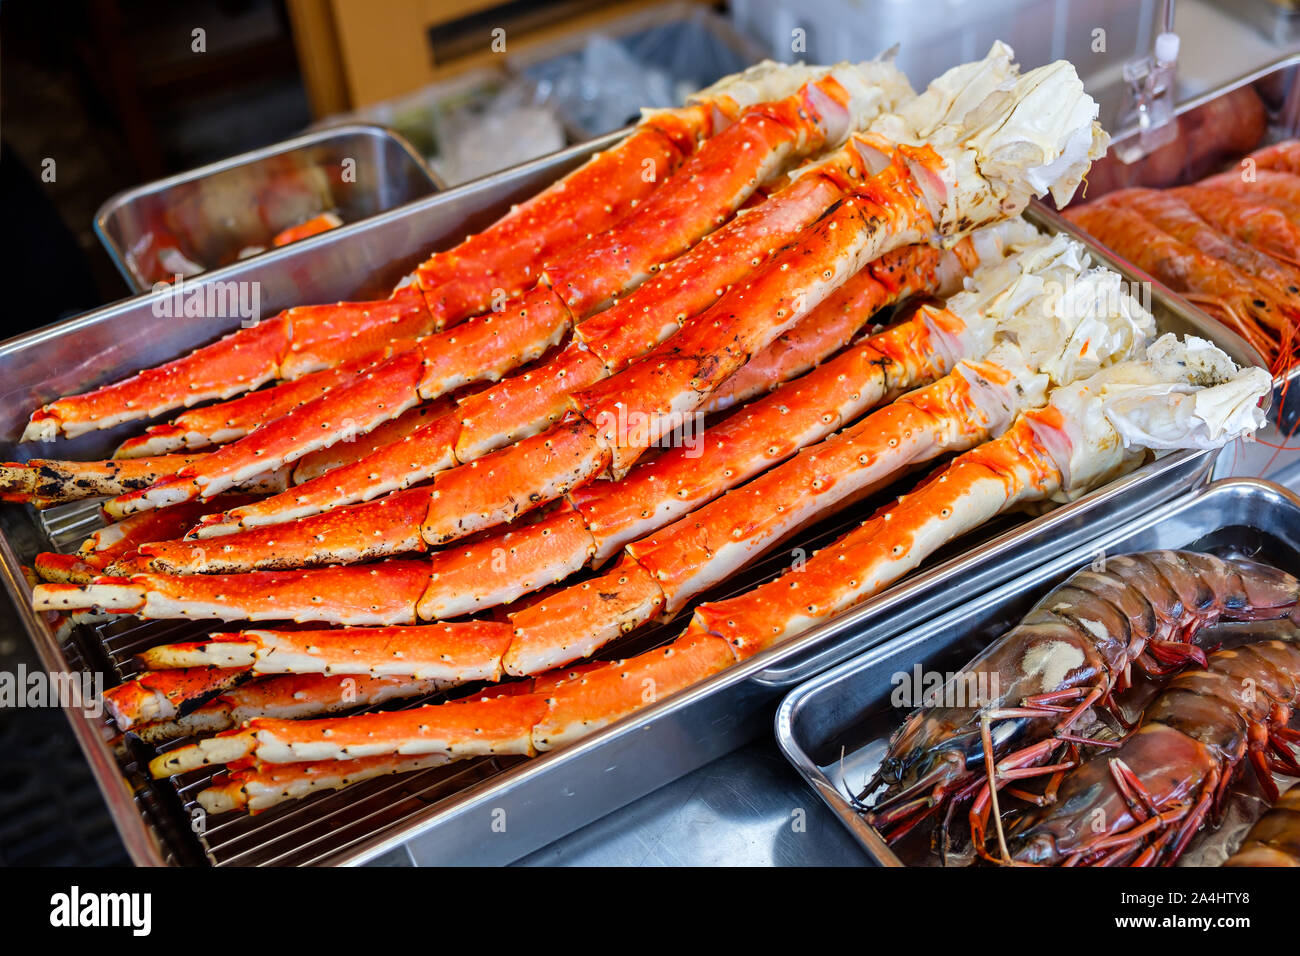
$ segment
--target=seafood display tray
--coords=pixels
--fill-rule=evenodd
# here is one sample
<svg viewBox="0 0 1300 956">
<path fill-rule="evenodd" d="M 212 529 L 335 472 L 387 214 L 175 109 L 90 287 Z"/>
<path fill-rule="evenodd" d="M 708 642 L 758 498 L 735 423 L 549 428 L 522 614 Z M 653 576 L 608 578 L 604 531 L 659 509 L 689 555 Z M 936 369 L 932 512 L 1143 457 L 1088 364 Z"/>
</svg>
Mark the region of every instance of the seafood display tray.
<svg viewBox="0 0 1300 956">
<path fill-rule="evenodd" d="M 1037 566 L 1026 566 L 1018 577 L 810 680 L 787 695 L 777 711 L 775 723 L 778 744 L 783 753 L 871 857 L 883 866 L 903 866 L 904 862 L 847 800 L 878 768 L 890 735 L 907 714 L 889 702 L 898 674 L 954 672 L 1021 619 L 1040 598 L 1075 571 L 1104 556 L 1156 549 L 1229 550 L 1282 568 L 1294 574 L 1300 571 L 1300 497 L 1274 483 L 1253 479 L 1227 479 L 1186 494 Z"/>
<path fill-rule="evenodd" d="M 151 752 L 129 738 L 119 748 L 105 719 L 72 708 L 66 712 L 132 858 L 141 864 L 289 865 L 362 863 L 402 845 L 417 864 L 511 862 L 762 735 L 777 696 L 805 679 L 1105 531 L 1131 524 L 1158 503 L 1205 483 L 1214 454 L 1191 451 L 1168 454 L 1076 501 L 1034 518 L 1004 519 L 948 546 L 909 578 L 824 625 L 638 712 L 564 749 L 533 758 L 483 759 L 366 782 L 248 816 L 201 817 L 193 798 L 209 777 L 205 771 L 157 782 L 141 769 Z M 258 282 L 266 314 L 293 304 L 363 297 L 389 286 L 431 250 L 473 231 L 617 138 L 612 135 L 196 278 L 199 287 L 208 282 Z M 104 457 L 129 431 L 118 428 L 47 446 L 15 444 L 31 408 L 186 352 L 234 326 L 240 320 L 178 321 L 158 315 L 156 295 L 144 295 L 0 344 L 0 455 L 11 460 L 41 456 Z M 133 654 L 152 644 L 183 639 L 214 627 L 213 623 L 122 621 L 78 629 L 61 639 L 32 607 L 24 569 L 38 551 L 73 548 L 98 521 L 94 503 L 79 503 L 41 513 L 21 508 L 0 509 L 0 571 L 47 669 L 56 672 L 101 672 L 107 686 L 134 674 Z M 1162 329 L 1211 337 L 1240 362 L 1257 361 L 1244 344 L 1199 313 L 1167 299 L 1157 290 L 1151 304 Z M 786 548 L 817 549 L 870 513 L 880 497 L 807 530 Z M 621 640 L 599 656 L 606 658 L 641 652 L 677 636 L 682 618 Z M 748 588 L 788 566 L 791 551 L 780 551 L 701 600 Z M 1049 231 L 1066 228 L 1056 215 L 1037 207 L 1029 216 Z"/>
<path fill-rule="evenodd" d="M 210 262 L 232 261 L 242 247 L 268 243 L 273 234 L 332 208 L 347 222 L 356 222 L 442 190 L 445 186 L 403 137 L 381 126 L 355 123 L 312 132 L 118 193 L 99 207 L 94 220 L 95 231 L 133 293 L 150 290 L 157 279 L 141 274 L 128 253 L 152 231 L 163 228 L 176 236 L 190 253 Z M 301 196 L 297 206 L 274 194 L 285 187 Z M 242 231 L 230 213 L 233 208 L 249 218 Z M 352 162 L 353 177 L 341 175 L 346 162 Z"/>
</svg>

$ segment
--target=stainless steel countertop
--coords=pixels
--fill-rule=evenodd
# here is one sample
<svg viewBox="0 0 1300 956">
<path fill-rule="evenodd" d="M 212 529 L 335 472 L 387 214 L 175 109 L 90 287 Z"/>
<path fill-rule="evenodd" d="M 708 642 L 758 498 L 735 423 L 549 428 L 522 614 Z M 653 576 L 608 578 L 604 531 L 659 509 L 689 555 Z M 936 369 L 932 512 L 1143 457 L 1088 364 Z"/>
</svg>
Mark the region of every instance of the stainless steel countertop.
<svg viewBox="0 0 1300 956">
<path fill-rule="evenodd" d="M 806 787 L 769 737 L 752 743 L 519 860 L 520 866 L 846 866 L 869 865 L 870 861 L 819 798 Z M 370 864 L 381 866 L 414 865 L 403 847 Z"/>
</svg>

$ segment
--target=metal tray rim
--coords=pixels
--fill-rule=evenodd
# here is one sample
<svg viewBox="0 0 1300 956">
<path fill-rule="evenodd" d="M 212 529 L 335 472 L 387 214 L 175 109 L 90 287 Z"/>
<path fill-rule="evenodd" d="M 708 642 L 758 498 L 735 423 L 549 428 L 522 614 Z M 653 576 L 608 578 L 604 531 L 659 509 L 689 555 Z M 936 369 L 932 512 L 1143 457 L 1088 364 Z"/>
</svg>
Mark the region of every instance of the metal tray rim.
<svg viewBox="0 0 1300 956">
<path fill-rule="evenodd" d="M 370 136 L 393 141 L 431 185 L 435 195 L 446 191 L 448 187 L 403 135 L 381 124 L 357 121 L 306 132 L 275 143 L 118 191 L 101 203 L 92 219 L 92 229 L 130 288 L 142 292 L 150 291 L 140 278 L 133 273 L 127 263 L 124 250 L 106 228 L 107 219 L 120 207 L 154 193 L 314 145 L 336 137 L 349 135 Z M 206 276 L 219 270 L 206 270 L 201 275 Z"/>
</svg>

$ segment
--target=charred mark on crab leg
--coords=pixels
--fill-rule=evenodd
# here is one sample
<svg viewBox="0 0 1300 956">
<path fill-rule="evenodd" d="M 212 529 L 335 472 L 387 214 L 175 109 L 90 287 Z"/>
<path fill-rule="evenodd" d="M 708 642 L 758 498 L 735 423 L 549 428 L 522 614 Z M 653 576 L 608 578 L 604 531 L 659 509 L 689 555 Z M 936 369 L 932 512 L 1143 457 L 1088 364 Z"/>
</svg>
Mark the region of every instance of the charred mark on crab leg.
<svg viewBox="0 0 1300 956">
<path fill-rule="evenodd" d="M 136 725 L 173 719 L 180 716 L 182 705 L 218 694 L 247 679 L 250 673 L 246 667 L 223 667 L 199 666 L 146 674 L 104 691 L 104 704 L 118 728 L 124 731 L 132 730 Z"/>
<path fill-rule="evenodd" d="M 198 456 L 178 454 L 151 458 L 113 459 L 98 461 L 71 461 L 32 459 L 26 462 L 11 462 L 0 465 L 0 492 L 6 500 L 62 503 L 145 488 L 157 481 L 198 460 Z"/>
</svg>

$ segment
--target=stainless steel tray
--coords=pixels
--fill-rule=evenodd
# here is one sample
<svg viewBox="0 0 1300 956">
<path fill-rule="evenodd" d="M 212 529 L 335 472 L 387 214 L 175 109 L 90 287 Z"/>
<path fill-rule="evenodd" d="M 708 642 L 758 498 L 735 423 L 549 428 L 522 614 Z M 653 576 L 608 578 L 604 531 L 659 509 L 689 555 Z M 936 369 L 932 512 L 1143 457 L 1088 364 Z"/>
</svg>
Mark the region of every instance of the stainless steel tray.
<svg viewBox="0 0 1300 956">
<path fill-rule="evenodd" d="M 105 724 L 73 709 L 67 712 L 133 858 L 141 863 L 292 864 L 364 862 L 402 843 L 420 863 L 511 861 L 659 787 L 763 733 L 774 697 L 810 675 L 953 606 L 961 597 L 991 587 L 1111 527 L 1131 522 L 1153 506 L 1204 482 L 1214 456 L 1207 452 L 1172 453 L 1072 504 L 1034 519 L 1006 518 L 948 547 L 909 579 L 827 624 L 603 730 L 575 746 L 530 761 L 488 760 L 369 782 L 257 815 L 216 817 L 201 836 L 190 829 L 195 794 L 207 778 L 202 774 L 158 783 L 141 773 L 142 752 L 115 753 Z M 379 293 L 433 249 L 458 239 L 617 138 L 613 135 L 201 277 L 199 281 L 259 282 L 267 309 Z M 0 456 L 103 456 L 131 427 L 47 446 L 15 446 L 30 409 L 56 396 L 76 392 L 181 353 L 232 327 L 237 320 L 179 322 L 154 316 L 151 296 L 141 296 L 0 345 Z M 0 572 L 50 671 L 101 671 L 109 685 L 134 674 L 133 654 L 147 646 L 205 630 L 197 624 L 125 621 L 78 630 L 62 642 L 30 608 L 30 590 L 21 571 L 38 550 L 75 546 L 97 521 L 93 508 L 81 503 L 42 514 L 18 507 L 0 508 Z M 1245 362 L 1250 352 L 1198 313 L 1168 302 L 1156 291 L 1153 307 L 1163 328 L 1213 337 Z M 805 532 L 789 546 L 814 550 L 866 516 L 881 502 L 874 498 Z M 633 654 L 677 636 L 680 620 L 633 635 L 603 656 Z M 747 587 L 786 568 L 784 551 L 728 583 L 727 592 Z M 1049 212 L 1037 209 L 1032 216 L 1050 228 L 1060 224 Z"/>
<path fill-rule="evenodd" d="M 202 266 L 233 262 L 243 248 L 270 245 L 271 238 L 282 230 L 327 211 L 336 211 L 346 223 L 357 222 L 446 188 L 404 138 L 380 126 L 356 123 L 320 130 L 118 193 L 99 207 L 93 227 L 133 292 L 144 292 L 171 275 L 146 275 L 129 253 L 150 233 L 165 232 L 175 237 L 182 251 Z M 344 176 L 345 164 L 351 161 L 352 176 Z"/>
<path fill-rule="evenodd" d="M 1101 554 L 1114 555 L 1151 549 L 1231 547 L 1295 573 L 1300 572 L 1300 497 L 1273 483 L 1251 479 L 1232 479 L 1215 483 L 1166 503 L 1137 518 L 1041 564 L 1019 563 L 1013 580 L 801 685 L 785 697 L 776 714 L 775 727 L 779 748 L 870 855 L 883 866 L 903 866 L 901 860 L 845 798 L 850 790 L 858 790 L 880 763 L 890 734 L 908 713 L 889 704 L 895 674 L 912 672 L 917 665 L 924 671 L 954 672 L 1014 624 L 1049 590 Z"/>
</svg>

